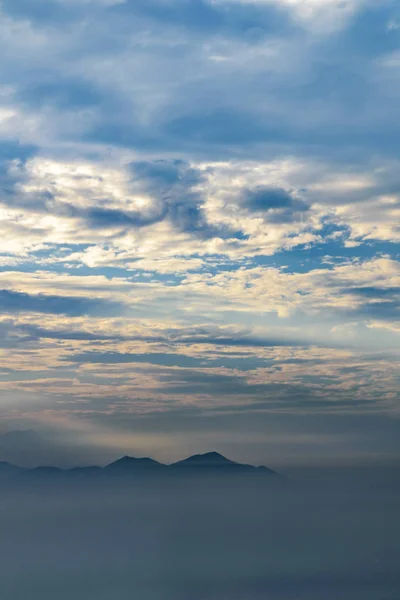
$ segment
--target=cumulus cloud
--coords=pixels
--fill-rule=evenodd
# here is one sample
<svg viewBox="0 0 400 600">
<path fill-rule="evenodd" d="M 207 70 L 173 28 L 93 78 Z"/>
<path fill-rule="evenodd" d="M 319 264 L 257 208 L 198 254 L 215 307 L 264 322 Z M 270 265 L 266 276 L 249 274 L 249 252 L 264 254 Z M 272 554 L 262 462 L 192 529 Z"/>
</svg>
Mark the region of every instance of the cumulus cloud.
<svg viewBox="0 0 400 600">
<path fill-rule="evenodd" d="M 0 77 L 6 84 L 0 86 L 0 380 L 2 419 L 31 419 L 81 423 L 85 432 L 97 420 L 119 420 L 140 415 L 213 415 L 325 413 L 398 414 L 397 355 L 399 329 L 399 139 L 398 12 L 391 1 L 347 0 L 204 0 L 198 1 L 122 0 L 3 0 L 0 10 Z"/>
<path fill-rule="evenodd" d="M 290 222 L 294 220 L 302 218 L 301 214 L 309 209 L 307 203 L 300 199 L 295 197 L 284 189 L 269 187 L 260 187 L 250 190 L 245 190 L 243 197 L 243 203 L 246 209 L 260 213 L 266 213 L 266 218 L 268 221 L 281 223 Z"/>
</svg>

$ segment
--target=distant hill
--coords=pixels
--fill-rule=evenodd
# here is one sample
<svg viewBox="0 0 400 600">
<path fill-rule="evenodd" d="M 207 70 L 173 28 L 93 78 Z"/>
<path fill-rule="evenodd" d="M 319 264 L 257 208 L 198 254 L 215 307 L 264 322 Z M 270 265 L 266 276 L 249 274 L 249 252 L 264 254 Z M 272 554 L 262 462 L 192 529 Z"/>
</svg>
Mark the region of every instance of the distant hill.
<svg viewBox="0 0 400 600">
<path fill-rule="evenodd" d="M 152 459 L 147 457 L 142 458 L 138 458 L 127 456 L 125 456 L 106 466 L 103 470 L 109 473 L 127 474 L 140 473 L 158 473 L 167 469 L 167 466 Z"/>
<path fill-rule="evenodd" d="M 217 452 L 214 451 L 203 454 L 194 455 L 170 465 L 168 468 L 175 471 L 196 473 L 211 472 L 220 474 L 227 473 L 251 473 L 263 471 L 264 474 L 279 475 L 273 471 L 265 467 L 256 467 L 252 465 L 244 464 L 235 462 L 225 457 Z"/>
<path fill-rule="evenodd" d="M 167 465 L 148 457 L 140 458 L 125 456 L 103 467 L 92 466 L 67 469 L 62 469 L 52 466 L 42 466 L 31 469 L 17 467 L 7 462 L 0 462 L 0 484 L 5 481 L 16 480 L 21 481 L 34 480 L 43 481 L 62 480 L 66 479 L 70 480 L 91 481 L 95 478 L 105 480 L 110 477 L 126 478 L 130 481 L 144 477 L 172 476 L 177 477 L 198 477 L 206 475 L 219 476 L 243 474 L 281 477 L 278 473 L 265 467 L 258 467 L 233 461 L 214 451 L 203 454 L 194 455 L 180 461 Z"/>
</svg>

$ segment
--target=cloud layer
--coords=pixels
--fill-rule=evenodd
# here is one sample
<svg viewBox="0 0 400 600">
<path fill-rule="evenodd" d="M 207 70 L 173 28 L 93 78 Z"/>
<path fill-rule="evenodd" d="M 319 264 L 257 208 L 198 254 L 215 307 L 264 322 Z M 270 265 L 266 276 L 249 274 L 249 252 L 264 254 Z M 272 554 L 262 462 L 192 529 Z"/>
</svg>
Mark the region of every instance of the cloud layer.
<svg viewBox="0 0 400 600">
<path fill-rule="evenodd" d="M 355 456 L 369 457 L 368 437 L 395 429 L 399 413 L 398 350 L 400 327 L 400 183 L 398 102 L 400 98 L 400 15 L 396 1 L 347 0 L 198 0 L 99 0 L 3 0 L 0 10 L 0 155 L 0 417 L 7 427 L 53 428 L 101 444 L 145 449 L 160 439 L 159 452 L 176 452 L 197 430 L 197 450 L 242 432 L 242 448 L 253 444 L 260 463 L 270 448 L 259 427 L 277 432 L 276 445 L 287 444 L 285 460 L 294 460 L 288 440 L 303 435 L 305 423 L 317 428 L 318 443 L 323 446 L 327 420 L 343 434 L 355 427 Z M 389 436 L 373 456 L 398 457 L 398 445 Z M 140 426 L 147 433 L 135 444 Z M 353 426 L 357 417 L 366 428 Z M 307 449 L 309 460 L 317 448 Z"/>
</svg>

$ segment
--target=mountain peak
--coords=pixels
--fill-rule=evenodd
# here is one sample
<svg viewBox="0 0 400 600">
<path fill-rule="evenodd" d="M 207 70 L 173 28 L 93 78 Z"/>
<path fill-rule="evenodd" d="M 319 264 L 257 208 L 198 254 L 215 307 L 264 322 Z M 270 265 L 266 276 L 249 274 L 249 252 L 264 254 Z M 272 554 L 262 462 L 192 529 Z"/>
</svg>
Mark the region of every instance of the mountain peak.
<svg viewBox="0 0 400 600">
<path fill-rule="evenodd" d="M 199 456 L 205 459 L 210 460 L 222 460 L 232 462 L 221 454 L 215 451 L 211 451 L 206 453 L 198 455 L 196 456 Z"/>
<path fill-rule="evenodd" d="M 123 471 L 144 469 L 142 470 L 155 469 L 165 467 L 162 464 L 148 457 L 138 458 L 129 456 L 125 456 L 117 460 L 106 466 L 106 469 L 111 470 Z"/>
<path fill-rule="evenodd" d="M 202 454 L 197 454 L 189 457 L 183 460 L 179 461 L 171 466 L 204 467 L 221 467 L 233 465 L 237 464 L 215 451 Z"/>
<path fill-rule="evenodd" d="M 103 473 L 123 477 L 168 474 L 166 473 L 194 475 L 210 475 L 237 474 L 251 472 L 272 475 L 279 475 L 266 467 L 257 467 L 232 461 L 216 451 L 211 451 L 201 454 L 196 454 L 172 464 L 166 465 L 148 457 L 139 458 L 126 455 L 109 464 L 105 467 L 83 467 L 64 470 L 57 467 L 38 467 L 31 469 L 21 468 L 6 462 L 0 462 L 0 474 L 2 479 L 11 475 L 25 474 L 33 476 L 38 475 L 53 477 L 53 476 L 78 474 L 82 476 L 95 474 L 99 476 Z"/>
</svg>

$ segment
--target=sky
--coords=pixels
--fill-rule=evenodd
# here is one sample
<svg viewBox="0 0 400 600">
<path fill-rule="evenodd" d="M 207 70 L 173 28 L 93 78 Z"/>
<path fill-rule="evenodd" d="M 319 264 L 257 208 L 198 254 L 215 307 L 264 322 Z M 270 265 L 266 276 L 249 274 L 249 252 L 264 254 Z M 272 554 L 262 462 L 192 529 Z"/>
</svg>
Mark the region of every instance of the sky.
<svg viewBox="0 0 400 600">
<path fill-rule="evenodd" d="M 400 339 L 400 161 L 398 156 L 400 83 L 400 6 L 395 0 L 75 0 L 1 0 L 0 13 L 0 449 L 9 432 L 27 430 L 45 441 L 38 455 L 23 436 L 12 436 L 18 462 L 101 462 L 125 453 L 171 461 L 197 451 L 219 450 L 234 459 L 272 466 L 394 462 L 400 455 L 399 343 Z"/>
</svg>

